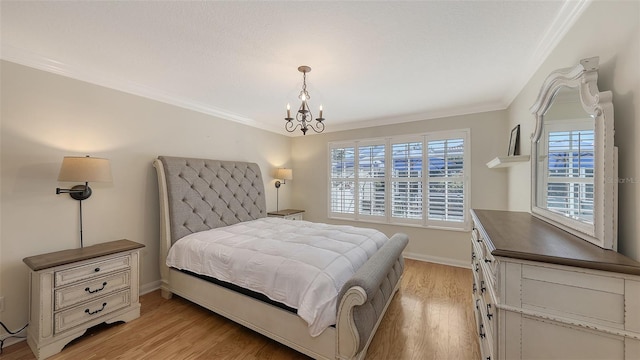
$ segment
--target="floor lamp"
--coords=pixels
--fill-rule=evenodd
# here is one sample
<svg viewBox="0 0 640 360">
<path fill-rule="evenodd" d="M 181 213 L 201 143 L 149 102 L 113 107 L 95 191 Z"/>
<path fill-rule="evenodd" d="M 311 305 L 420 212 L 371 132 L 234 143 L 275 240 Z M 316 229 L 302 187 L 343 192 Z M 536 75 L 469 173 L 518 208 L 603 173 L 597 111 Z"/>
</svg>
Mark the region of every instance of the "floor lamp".
<svg viewBox="0 0 640 360">
<path fill-rule="evenodd" d="M 76 185 L 69 189 L 56 188 L 56 194 L 67 193 L 74 199 L 79 201 L 80 231 L 80 241 L 81 249 L 83 245 L 82 201 L 87 199 L 91 196 L 92 191 L 88 184 L 90 182 L 108 182 L 112 181 L 110 163 L 108 159 L 91 157 L 88 156 L 84 157 L 64 157 L 58 178 L 58 182 L 84 182 L 84 185 Z"/>
<path fill-rule="evenodd" d="M 292 169 L 284 168 L 279 168 L 276 170 L 275 177 L 277 179 L 281 179 L 282 183 L 278 180 L 275 182 L 275 186 L 277 190 L 277 202 L 276 211 L 279 211 L 279 189 L 281 185 L 281 184 L 286 184 L 286 180 L 291 180 L 292 178 Z"/>
</svg>

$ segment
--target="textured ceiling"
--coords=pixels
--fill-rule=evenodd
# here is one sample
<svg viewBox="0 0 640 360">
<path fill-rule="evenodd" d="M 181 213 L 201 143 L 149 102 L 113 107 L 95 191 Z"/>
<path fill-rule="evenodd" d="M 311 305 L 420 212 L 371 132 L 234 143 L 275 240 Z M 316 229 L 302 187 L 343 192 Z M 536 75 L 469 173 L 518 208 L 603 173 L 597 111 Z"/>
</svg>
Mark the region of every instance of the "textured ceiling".
<svg viewBox="0 0 640 360">
<path fill-rule="evenodd" d="M 296 70 L 299 65 L 312 66 L 306 80 L 313 109 L 323 104 L 327 131 L 331 131 L 506 108 L 564 33 L 587 6 L 589 1 L 548 1 L 306 2 L 300 1 L 274 2 L 51 2 L 1 1 L 2 58 L 8 60 L 155 99 L 284 134 L 285 107 L 288 102 L 296 109 L 303 76 Z"/>
</svg>

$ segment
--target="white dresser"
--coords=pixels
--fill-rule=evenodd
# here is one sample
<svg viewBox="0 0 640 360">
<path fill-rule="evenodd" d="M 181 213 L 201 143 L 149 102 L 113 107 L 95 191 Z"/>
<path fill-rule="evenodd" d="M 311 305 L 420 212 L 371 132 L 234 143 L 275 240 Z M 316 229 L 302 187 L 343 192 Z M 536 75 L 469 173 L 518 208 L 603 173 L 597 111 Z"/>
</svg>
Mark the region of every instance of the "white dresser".
<svg viewBox="0 0 640 360">
<path fill-rule="evenodd" d="M 30 267 L 30 317 L 27 338 L 28 344 L 38 359 L 44 359 L 60 352 L 67 343 L 80 336 L 90 327 L 104 322 L 129 321 L 140 316 L 139 290 L 139 252 L 144 245 L 127 240 L 118 240 L 79 249 L 67 250 L 25 258 L 24 262 Z"/>
<path fill-rule="evenodd" d="M 537 359 L 640 359 L 640 263 L 611 250 L 604 250 L 538 219 L 528 213 L 486 210 L 472 210 L 474 225 L 472 233 L 472 247 L 473 297 L 482 358 L 488 360 Z"/>
</svg>

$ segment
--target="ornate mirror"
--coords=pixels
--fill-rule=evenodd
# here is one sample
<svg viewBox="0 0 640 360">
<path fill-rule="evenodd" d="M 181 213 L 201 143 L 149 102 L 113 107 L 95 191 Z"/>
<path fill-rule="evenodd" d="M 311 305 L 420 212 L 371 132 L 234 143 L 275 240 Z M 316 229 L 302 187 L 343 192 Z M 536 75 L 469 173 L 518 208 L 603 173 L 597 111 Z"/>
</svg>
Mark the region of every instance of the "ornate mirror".
<svg viewBox="0 0 640 360">
<path fill-rule="evenodd" d="M 603 248 L 617 250 L 617 150 L 614 146 L 614 125 L 612 95 L 611 91 L 599 92 L 597 85 L 599 57 L 582 60 L 577 66 L 552 72 L 545 81 L 531 110 L 536 119 L 536 127 L 532 137 L 531 157 L 532 161 L 532 214 Z"/>
</svg>

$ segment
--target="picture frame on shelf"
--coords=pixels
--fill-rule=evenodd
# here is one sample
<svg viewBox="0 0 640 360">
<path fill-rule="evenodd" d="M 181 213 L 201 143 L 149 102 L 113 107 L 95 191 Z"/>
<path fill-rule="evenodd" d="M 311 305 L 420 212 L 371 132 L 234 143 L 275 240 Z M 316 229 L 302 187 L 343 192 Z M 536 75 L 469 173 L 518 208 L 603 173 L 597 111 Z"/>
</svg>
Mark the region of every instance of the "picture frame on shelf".
<svg viewBox="0 0 640 360">
<path fill-rule="evenodd" d="M 511 131 L 508 150 L 508 154 L 506 155 L 511 156 L 520 155 L 519 143 L 520 131 L 520 124 L 516 125 Z"/>
</svg>

